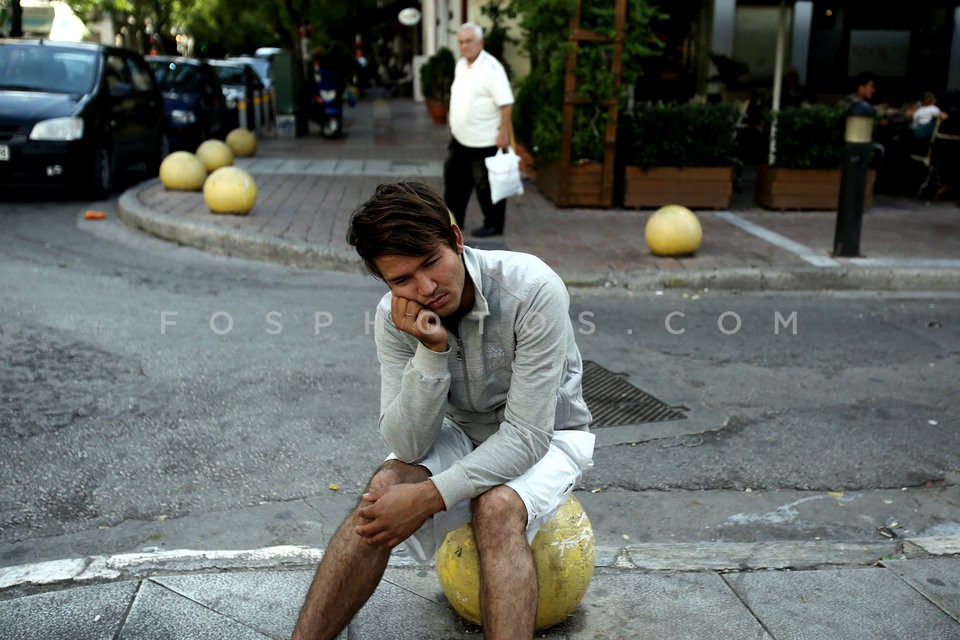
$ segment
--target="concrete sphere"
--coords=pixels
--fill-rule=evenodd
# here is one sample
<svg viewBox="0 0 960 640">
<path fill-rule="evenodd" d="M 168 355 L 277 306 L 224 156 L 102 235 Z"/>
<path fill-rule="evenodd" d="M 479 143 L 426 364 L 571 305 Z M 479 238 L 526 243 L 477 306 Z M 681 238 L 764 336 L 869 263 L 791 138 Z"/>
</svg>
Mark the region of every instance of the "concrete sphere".
<svg viewBox="0 0 960 640">
<path fill-rule="evenodd" d="M 222 167 L 233 165 L 234 156 L 233 152 L 227 144 L 219 140 L 211 139 L 205 141 L 200 144 L 196 151 L 196 156 L 202 161 L 208 172 L 212 172 Z"/>
<path fill-rule="evenodd" d="M 254 207 L 257 197 L 257 188 L 255 182 L 250 174 L 244 170 L 236 167 L 229 166 L 220 168 L 210 174 L 203 186 L 203 195 L 206 203 L 212 213 L 219 213 L 245 215 Z"/>
<path fill-rule="evenodd" d="M 236 157 L 240 157 L 251 156 L 255 154 L 257 147 L 257 140 L 255 134 L 247 129 L 243 128 L 237 128 L 228 133 L 225 140 L 226 144 L 230 147 Z"/>
<path fill-rule="evenodd" d="M 171 190 L 197 191 L 201 189 L 207 176 L 207 171 L 202 161 L 193 154 L 186 151 L 176 151 L 166 156 L 161 163 L 159 171 L 160 180 L 166 189 Z"/>
<path fill-rule="evenodd" d="M 536 627 L 540 629 L 552 626 L 562 621 L 576 608 L 586 591 L 593 574 L 595 562 L 595 545 L 592 527 L 579 501 L 572 494 L 552 518 L 538 531 L 531 545 L 538 579 L 538 601 Z M 454 610 L 464 618 L 476 624 L 482 624 L 479 595 L 480 583 L 479 559 L 471 525 L 467 524 L 447 535 L 436 555 L 436 569 L 443 591 Z"/>
<path fill-rule="evenodd" d="M 696 215 L 688 208 L 678 205 L 668 205 L 660 208 L 648 220 L 645 229 L 645 237 L 647 245 L 654 254 L 660 256 L 677 256 L 693 254 L 699 247 L 702 239 L 702 228 Z"/>
</svg>

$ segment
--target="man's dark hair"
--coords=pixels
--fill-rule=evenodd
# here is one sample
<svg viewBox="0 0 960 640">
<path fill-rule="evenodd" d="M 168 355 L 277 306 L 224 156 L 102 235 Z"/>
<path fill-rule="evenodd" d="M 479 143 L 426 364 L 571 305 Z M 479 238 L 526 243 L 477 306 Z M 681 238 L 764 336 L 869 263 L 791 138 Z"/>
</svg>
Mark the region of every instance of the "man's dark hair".
<svg viewBox="0 0 960 640">
<path fill-rule="evenodd" d="M 862 71 L 857 74 L 854 79 L 854 85 L 853 85 L 855 89 L 865 85 L 872 81 L 876 83 L 877 79 L 877 75 L 871 72 L 867 71 Z"/>
<path fill-rule="evenodd" d="M 452 226 L 453 222 L 449 211 L 442 197 L 434 188 L 419 182 L 396 182 L 379 185 L 374 194 L 351 214 L 346 238 L 348 243 L 356 248 L 368 271 L 378 278 L 384 279 L 373 260 L 384 255 L 426 256 L 445 244 L 457 251 L 457 238 Z"/>
</svg>

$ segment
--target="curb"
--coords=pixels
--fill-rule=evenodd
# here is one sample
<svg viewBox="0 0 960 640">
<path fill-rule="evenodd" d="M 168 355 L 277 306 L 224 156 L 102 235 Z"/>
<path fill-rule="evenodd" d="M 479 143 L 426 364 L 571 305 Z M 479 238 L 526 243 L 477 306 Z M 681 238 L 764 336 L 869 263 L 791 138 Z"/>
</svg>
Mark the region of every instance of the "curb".
<svg viewBox="0 0 960 640">
<path fill-rule="evenodd" d="M 859 290 L 904 291 L 960 291 L 960 271 L 955 269 L 902 267 L 893 268 L 855 267 L 835 268 L 764 269 L 736 268 L 701 271 L 684 271 L 630 272 L 621 276 L 564 278 L 569 287 L 624 287 L 641 290 L 662 289 L 762 291 L 855 291 Z"/>
<path fill-rule="evenodd" d="M 644 543 L 618 548 L 596 549 L 596 567 L 640 571 L 719 572 L 793 569 L 814 569 L 827 566 L 858 566 L 878 564 L 888 559 L 911 559 L 960 555 L 960 536 L 934 536 L 883 542 L 781 541 L 750 543 Z M 139 579 L 159 574 L 217 572 L 264 569 L 277 570 L 313 568 L 323 556 L 325 550 L 300 546 L 287 545 L 248 550 L 193 550 L 187 549 L 74 558 L 0 568 L 0 595 L 27 587 L 68 587 L 122 580 Z M 392 567 L 423 567 L 401 553 L 395 553 L 389 562 Z"/>
<path fill-rule="evenodd" d="M 617 274 L 566 274 L 563 278 L 568 287 L 584 289 L 618 288 L 623 287 L 640 290 L 667 289 L 761 291 L 878 290 L 891 291 L 960 291 L 960 275 L 956 269 L 901 266 L 895 267 L 859 266 L 852 263 L 841 267 L 784 269 L 742 268 L 682 271 L 636 271 Z M 278 263 L 294 267 L 355 273 L 364 273 L 361 262 L 354 252 L 339 251 L 313 244 L 271 238 L 196 221 L 183 221 L 147 208 L 139 201 L 139 191 L 159 183 L 159 177 L 127 189 L 118 200 L 118 214 L 126 224 L 160 238 L 216 254 Z"/>
<path fill-rule="evenodd" d="M 284 264 L 293 267 L 361 273 L 363 269 L 361 262 L 355 253 L 339 252 L 318 245 L 266 237 L 199 222 L 178 220 L 148 208 L 140 202 L 138 195 L 141 190 L 160 183 L 158 177 L 127 189 L 118 199 L 118 215 L 126 224 L 160 238 L 198 249 L 218 254 Z"/>
</svg>

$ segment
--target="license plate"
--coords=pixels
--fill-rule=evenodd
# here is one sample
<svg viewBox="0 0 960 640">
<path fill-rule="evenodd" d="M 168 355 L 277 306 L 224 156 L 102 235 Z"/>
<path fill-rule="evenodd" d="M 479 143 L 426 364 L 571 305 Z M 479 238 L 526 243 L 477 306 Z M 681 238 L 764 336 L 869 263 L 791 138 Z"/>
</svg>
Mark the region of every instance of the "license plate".
<svg viewBox="0 0 960 640">
<path fill-rule="evenodd" d="M 9 145 L 0 145 L 0 161 L 10 161 Z"/>
</svg>

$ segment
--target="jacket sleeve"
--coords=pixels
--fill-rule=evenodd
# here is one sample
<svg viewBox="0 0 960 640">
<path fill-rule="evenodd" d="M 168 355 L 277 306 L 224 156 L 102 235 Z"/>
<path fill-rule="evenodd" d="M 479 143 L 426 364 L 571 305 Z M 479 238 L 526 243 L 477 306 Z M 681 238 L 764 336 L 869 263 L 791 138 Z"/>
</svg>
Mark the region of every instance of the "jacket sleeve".
<svg viewBox="0 0 960 640">
<path fill-rule="evenodd" d="M 381 436 L 390 451 L 403 462 L 414 463 L 424 458 L 440 431 L 447 404 L 447 396 L 451 379 L 447 364 L 449 352 L 439 353 L 426 348 L 415 338 L 397 328 L 390 317 L 389 306 L 380 305 L 377 310 L 375 326 L 375 338 L 381 369 L 381 396 L 379 426 Z"/>
<path fill-rule="evenodd" d="M 557 276 L 540 283 L 536 291 L 513 319 L 516 338 L 516 348 L 510 385 L 499 428 L 472 452 L 432 479 L 448 507 L 462 500 L 474 497 L 493 487 L 517 478 L 531 468 L 546 454 L 552 440 L 562 379 L 567 363 L 568 346 L 572 330 L 568 314 L 569 298 L 565 287 Z"/>
</svg>

